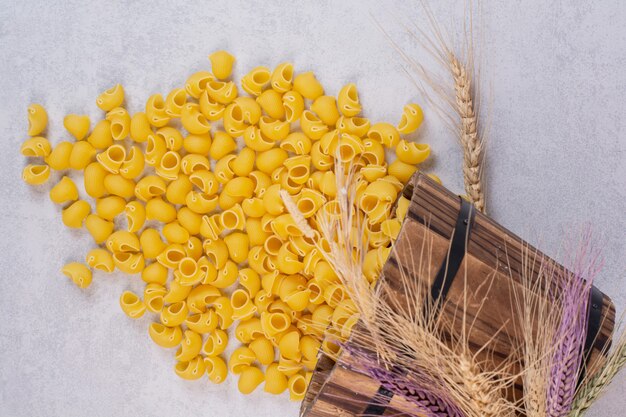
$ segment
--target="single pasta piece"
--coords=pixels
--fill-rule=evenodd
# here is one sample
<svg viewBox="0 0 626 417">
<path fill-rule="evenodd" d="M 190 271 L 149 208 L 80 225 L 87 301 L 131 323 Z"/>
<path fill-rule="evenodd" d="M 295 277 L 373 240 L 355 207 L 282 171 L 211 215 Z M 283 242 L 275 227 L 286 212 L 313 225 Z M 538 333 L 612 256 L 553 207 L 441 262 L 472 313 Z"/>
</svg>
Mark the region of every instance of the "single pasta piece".
<svg viewBox="0 0 626 417">
<path fill-rule="evenodd" d="M 195 135 L 191 134 L 186 136 L 183 141 L 183 148 L 188 152 L 194 154 L 204 155 L 209 153 L 212 141 L 211 136 L 208 131 L 205 135 Z"/>
<path fill-rule="evenodd" d="M 48 157 L 51 151 L 51 146 L 49 142 L 46 138 L 39 136 L 35 137 L 32 137 L 28 139 L 22 144 L 21 148 L 21 152 L 23 156 L 30 157 Z"/>
<path fill-rule="evenodd" d="M 327 125 L 317 116 L 312 112 L 306 109 L 302 114 L 300 121 L 302 131 L 310 138 L 313 140 L 317 140 L 321 138 L 329 129 Z"/>
<path fill-rule="evenodd" d="M 117 141 L 124 140 L 130 134 L 131 118 L 127 110 L 121 107 L 117 107 L 107 113 L 106 117 L 111 123 L 111 132 L 113 140 Z"/>
<path fill-rule="evenodd" d="M 125 211 L 127 223 L 127 230 L 130 232 L 138 232 L 143 226 L 145 222 L 146 217 L 145 208 L 140 202 L 136 201 L 130 201 L 125 207 Z"/>
<path fill-rule="evenodd" d="M 232 260 L 236 263 L 242 263 L 247 259 L 249 250 L 249 238 L 247 234 L 239 232 L 235 232 L 230 234 L 223 239 L 225 243 L 228 248 L 229 255 Z"/>
<path fill-rule="evenodd" d="M 235 140 L 230 136 L 224 132 L 219 131 L 214 134 L 212 143 L 209 154 L 212 159 L 218 160 L 233 152 L 237 149 L 237 145 Z"/>
<path fill-rule="evenodd" d="M 125 178 L 119 174 L 108 174 L 104 179 L 104 186 L 108 193 L 112 195 L 117 196 L 126 199 L 133 197 L 136 184 L 132 179 Z"/>
<path fill-rule="evenodd" d="M 290 132 L 290 123 L 285 121 L 271 119 L 270 117 L 265 116 L 260 119 L 259 125 L 261 132 L 264 136 L 274 141 L 278 141 L 282 140 L 286 138 Z"/>
<path fill-rule="evenodd" d="M 65 116 L 63 123 L 67 131 L 79 141 L 85 138 L 89 131 L 90 125 L 90 120 L 88 116 L 84 115 L 68 114 L 70 115 Z"/>
<path fill-rule="evenodd" d="M 198 99 L 205 90 L 208 82 L 215 80 L 215 76 L 207 71 L 200 71 L 191 75 L 187 80 L 185 85 L 185 89 L 189 95 L 196 99 Z"/>
<path fill-rule="evenodd" d="M 355 84 L 351 83 L 343 87 L 340 91 L 338 95 L 338 103 L 339 109 L 342 114 L 347 117 L 353 117 L 357 115 L 361 112 L 362 108 L 359 99 L 357 89 Z"/>
<path fill-rule="evenodd" d="M 290 397 L 290 401 L 301 401 L 304 397 L 308 384 L 304 376 L 300 372 L 290 377 L 288 381 L 288 385 Z"/>
<path fill-rule="evenodd" d="M 241 79 L 241 84 L 243 89 L 248 93 L 254 96 L 259 96 L 262 92 L 265 87 L 269 84 L 270 80 L 271 74 L 270 70 L 266 67 L 261 66 L 253 69 Z"/>
<path fill-rule="evenodd" d="M 146 205 L 146 220 L 156 220 L 163 223 L 169 223 L 176 219 L 176 208 L 159 197 L 149 199 Z"/>
<path fill-rule="evenodd" d="M 30 164 L 25 167 L 22 174 L 22 178 L 27 184 L 32 185 L 39 185 L 43 184 L 48 181 L 50 174 L 50 167 L 47 165 L 40 165 Z"/>
<path fill-rule="evenodd" d="M 143 112 L 137 112 L 131 117 L 130 128 L 130 137 L 136 142 L 146 142 L 149 136 L 154 133 L 151 126 L 147 115 Z"/>
<path fill-rule="evenodd" d="M 247 366 L 241 373 L 238 383 L 238 388 L 241 393 L 245 394 L 249 394 L 253 392 L 265 379 L 263 372 L 259 368 L 252 366 Z"/>
<path fill-rule="evenodd" d="M 91 208 L 88 202 L 83 200 L 78 200 L 62 211 L 62 220 L 64 224 L 68 227 L 75 228 L 81 228 L 83 222 L 90 213 L 91 212 Z"/>
<path fill-rule="evenodd" d="M 222 296 L 220 290 L 208 284 L 201 284 L 192 289 L 187 297 L 186 301 L 191 313 L 205 313 L 207 310 L 207 306 L 213 303 L 218 298 Z"/>
<path fill-rule="evenodd" d="M 241 149 L 235 159 L 233 159 L 230 165 L 235 175 L 242 177 L 246 177 L 250 175 L 254 168 L 255 160 L 256 156 L 255 151 L 248 147 L 243 147 L 245 148 Z M 251 193 L 248 197 L 252 197 Z M 254 182 L 253 187 L 254 189 Z"/>
<path fill-rule="evenodd" d="M 396 160 L 390 164 L 388 170 L 389 174 L 395 177 L 403 183 L 406 183 L 415 172 L 417 171 L 417 167 L 414 165 L 406 163 L 400 160 Z"/>
<path fill-rule="evenodd" d="M 362 137 L 366 135 L 369 130 L 370 126 L 370 122 L 367 118 L 353 117 L 349 118 L 342 115 L 338 120 L 336 124 L 336 128 L 342 133 L 348 133 L 354 135 L 358 137 Z"/>
<path fill-rule="evenodd" d="M 326 124 L 330 126 L 335 126 L 336 123 L 340 116 L 336 101 L 334 97 L 330 96 L 318 96 L 315 100 L 311 106 L 311 110 L 318 115 L 319 118 Z"/>
<path fill-rule="evenodd" d="M 400 121 L 398 125 L 398 131 L 403 134 L 408 134 L 413 132 L 419 128 L 422 122 L 424 117 L 423 112 L 420 106 L 416 104 L 409 104 L 404 107 L 402 116 Z"/>
<path fill-rule="evenodd" d="M 115 253 L 113 255 L 114 264 L 119 270 L 128 274 L 134 274 L 142 272 L 145 266 L 145 261 L 142 253 L 138 253 L 121 252 Z"/>
<path fill-rule="evenodd" d="M 234 350 L 230 357 L 228 362 L 228 366 L 230 371 L 235 374 L 239 374 L 243 372 L 243 370 L 250 366 L 256 359 L 254 352 L 250 349 L 244 346 L 242 346 Z"/>
<path fill-rule="evenodd" d="M 216 78 L 221 79 L 225 79 L 230 76 L 235 59 L 232 55 L 225 51 L 221 50 L 222 51 L 217 51 L 209 55 L 212 67 L 212 71 Z"/>
<path fill-rule="evenodd" d="M 235 100 L 238 96 L 238 91 L 236 86 L 233 81 L 226 82 L 216 81 L 212 81 L 207 84 L 206 90 L 210 98 L 218 103 L 226 105 L 230 103 Z"/>
<path fill-rule="evenodd" d="M 71 151 L 70 155 L 69 164 L 71 169 L 78 170 L 83 170 L 91 163 L 93 158 L 96 153 L 96 149 L 87 141 L 81 141 L 74 144 Z"/>
<path fill-rule="evenodd" d="M 294 79 L 293 84 L 293 89 L 299 93 L 305 98 L 311 100 L 315 100 L 324 94 L 324 89 L 311 71 L 298 74 Z"/>
<path fill-rule="evenodd" d="M 288 387 L 288 379 L 279 369 L 279 365 L 276 363 L 272 363 L 266 368 L 265 378 L 265 382 L 264 391 L 276 395 L 283 393 Z"/>
<path fill-rule="evenodd" d="M 290 123 L 294 122 L 300 118 L 304 110 L 305 106 L 304 100 L 301 94 L 296 91 L 287 91 L 282 97 L 283 106 L 286 119 L 286 121 Z"/>
<path fill-rule="evenodd" d="M 104 180 L 109 172 L 98 162 L 92 162 L 85 168 L 83 182 L 86 193 L 90 196 L 96 199 L 104 196 L 107 192 L 104 186 Z"/>
<path fill-rule="evenodd" d="M 201 113 L 205 116 L 207 120 L 212 121 L 216 121 L 222 118 L 225 111 L 226 106 L 213 98 L 209 94 L 207 90 L 203 90 L 199 99 L 199 104 Z"/>
<path fill-rule="evenodd" d="M 151 323 L 149 327 L 149 334 L 153 341 L 158 345 L 164 348 L 173 348 L 180 344 L 182 340 L 183 335 L 182 330 L 180 326 L 170 327 L 165 326 L 160 323 Z"/>
<path fill-rule="evenodd" d="M 67 264 L 63 267 L 62 272 L 64 274 L 69 278 L 80 288 L 86 288 L 91 284 L 92 280 L 92 273 L 88 267 L 81 263 L 76 262 L 72 262 Z"/>
<path fill-rule="evenodd" d="M 100 94 L 96 100 L 96 103 L 99 108 L 104 111 L 107 112 L 113 109 L 122 105 L 124 100 L 124 90 L 121 84 L 116 84 L 116 85 L 107 90 Z"/>
<path fill-rule="evenodd" d="M 68 169 L 70 166 L 70 160 L 73 144 L 66 141 L 64 141 L 59 143 L 53 148 L 51 152 L 45 160 L 45 161 L 50 167 L 52 169 L 59 171 Z"/>
<path fill-rule="evenodd" d="M 122 197 L 116 196 L 108 196 L 96 200 L 96 213 L 101 217 L 107 220 L 112 220 L 118 215 L 124 212 L 126 201 Z"/>
<path fill-rule="evenodd" d="M 268 114 L 272 118 L 278 120 L 282 120 L 285 116 L 285 110 L 283 106 L 282 96 L 277 90 L 273 89 L 268 89 L 263 92 L 256 100 L 264 112 Z"/>
<path fill-rule="evenodd" d="M 105 149 L 109 147 L 113 144 L 113 137 L 111 131 L 111 122 L 105 119 L 96 123 L 91 133 L 88 137 L 87 140 L 94 148 L 99 149 Z"/>
<path fill-rule="evenodd" d="M 254 353 L 256 358 L 261 364 L 266 365 L 270 365 L 273 361 L 275 357 L 275 353 L 274 348 L 272 344 L 266 337 L 261 336 L 250 342 L 248 347 Z"/>
<path fill-rule="evenodd" d="M 271 76 L 270 82 L 272 89 L 279 93 L 284 93 L 290 90 L 292 86 L 293 79 L 294 73 L 294 69 L 293 64 L 289 63 L 280 63 L 274 70 Z"/>
<path fill-rule="evenodd" d="M 379 122 L 371 126 L 367 133 L 367 137 L 387 147 L 394 147 L 399 146 L 400 136 L 398 130 L 392 125 L 388 123 L 383 122 Z"/>
<path fill-rule="evenodd" d="M 197 356 L 189 361 L 184 361 L 178 362 L 175 366 L 175 373 L 180 377 L 184 379 L 191 380 L 195 380 L 201 378 L 206 370 L 206 365 L 204 360 L 201 356 Z"/>
<path fill-rule="evenodd" d="M 426 144 L 422 144 L 411 142 L 405 140 L 401 140 L 398 144 L 396 148 L 396 153 L 398 160 L 411 165 L 415 165 L 420 163 L 427 159 L 430 154 L 430 146 Z"/>
<path fill-rule="evenodd" d="M 205 334 L 210 333 L 216 331 L 219 324 L 219 319 L 214 309 L 210 309 L 203 313 L 195 314 L 190 315 L 185 321 L 185 325 L 190 329 L 200 334 Z"/>
<path fill-rule="evenodd" d="M 134 293 L 130 291 L 124 291 L 120 297 L 120 305 L 124 313 L 129 317 L 135 319 L 140 318 L 144 313 L 146 309 L 146 306 L 142 300 Z"/>
<path fill-rule="evenodd" d="M 161 136 L 149 134 L 148 136 L 146 148 L 145 158 L 145 162 L 149 165 L 155 167 L 160 161 L 160 160 L 167 150 L 165 142 Z"/>
<path fill-rule="evenodd" d="M 144 302 L 148 311 L 155 313 L 160 313 L 164 306 L 164 297 L 167 292 L 166 288 L 161 284 L 156 282 L 149 282 L 146 286 L 144 290 Z M 148 266 L 142 273 L 142 279 L 144 278 L 144 274 L 149 268 L 154 266 L 161 267 L 157 262 Z M 163 280 L 163 284 L 166 282 Z"/>
<path fill-rule="evenodd" d="M 164 226 L 162 231 L 163 235 L 169 243 L 174 243 L 185 244 L 190 241 L 190 235 L 188 231 L 176 221 L 172 221 L 174 222 L 169 223 Z"/>
<path fill-rule="evenodd" d="M 86 262 L 89 267 L 109 273 L 113 272 L 114 268 L 114 264 L 112 256 L 107 250 L 100 248 L 95 248 L 88 253 L 86 257 Z"/>
<path fill-rule="evenodd" d="M 218 384 L 222 383 L 227 377 L 227 366 L 224 360 L 218 356 L 210 356 L 204 358 L 205 363 L 209 379 L 211 382 Z"/>
<path fill-rule="evenodd" d="M 183 105 L 186 103 L 187 97 L 187 91 L 183 88 L 179 88 L 171 91 L 167 96 L 165 100 L 165 104 L 166 114 L 171 117 L 180 117 Z"/>
<path fill-rule="evenodd" d="M 184 174 L 189 175 L 193 174 L 199 171 L 207 171 L 211 169 L 210 163 L 206 157 L 201 155 L 189 154 L 184 156 L 181 162 L 181 167 Z"/>
<path fill-rule="evenodd" d="M 180 171 L 181 165 L 181 156 L 175 151 L 167 151 L 161 158 L 155 169 L 156 174 L 166 180 L 171 181 L 177 179 Z"/>
<path fill-rule="evenodd" d="M 164 180 L 160 177 L 155 175 L 148 175 L 139 180 L 136 185 L 135 190 L 135 196 L 139 199 L 145 202 L 153 198 L 158 197 L 166 193 L 166 184 Z"/>
<path fill-rule="evenodd" d="M 260 320 L 258 317 L 251 317 L 240 321 L 235 330 L 235 336 L 241 343 L 246 344 L 250 344 L 254 340 L 264 338 L 264 334 Z M 265 362 L 265 359 L 257 357 L 257 358 L 261 363 Z M 254 306 L 258 308 L 255 303 Z"/>
<path fill-rule="evenodd" d="M 126 156 L 119 170 L 120 175 L 124 178 L 129 179 L 133 179 L 137 177 L 142 174 L 144 169 L 145 163 L 145 159 L 143 154 L 140 148 L 134 145 L 129 151 Z"/>
<path fill-rule="evenodd" d="M 296 330 L 284 334 L 279 341 L 279 348 L 282 356 L 288 359 L 300 360 L 302 355 L 299 349 L 300 341 L 300 333 Z"/>
<path fill-rule="evenodd" d="M 95 214 L 91 214 L 86 217 L 85 222 L 85 226 L 88 231 L 92 236 L 97 244 L 105 242 L 113 232 L 114 228 L 113 222 L 104 219 Z"/>
<path fill-rule="evenodd" d="M 168 277 L 168 270 L 169 269 L 157 262 L 154 262 L 145 267 L 143 271 L 141 276 L 143 281 L 149 284 L 157 284 L 161 286 L 165 285 L 167 281 Z M 150 309 L 151 303 L 147 300 L 149 299 L 145 297 L 149 310 L 155 312 L 159 312 L 163 306 L 161 303 L 158 310 L 154 310 Z M 163 298 L 167 292 L 164 287 L 164 292 L 161 298 Z"/>
<path fill-rule="evenodd" d="M 119 173 L 119 170 L 124 162 L 126 158 L 126 149 L 121 145 L 116 144 L 111 146 L 104 152 L 99 153 L 96 158 L 101 165 L 108 171 L 113 174 Z"/>
<path fill-rule="evenodd" d="M 153 94 L 146 102 L 146 116 L 151 125 L 155 127 L 162 127 L 169 123 L 170 117 L 165 110 L 165 102 L 161 94 Z"/>
<path fill-rule="evenodd" d="M 106 244 L 107 249 L 113 253 L 124 252 L 138 252 L 140 249 L 140 242 L 136 234 L 132 233 L 128 231 L 118 230 L 111 234 L 109 238 L 107 239 Z"/>
<path fill-rule="evenodd" d="M 176 280 L 171 281 L 168 290 L 168 292 L 164 298 L 164 301 L 171 304 L 180 302 L 186 299 L 192 288 L 191 286 L 187 285 L 181 285 L 180 281 L 175 279 Z M 193 330 L 197 330 L 192 327 L 189 327 Z"/>
<path fill-rule="evenodd" d="M 47 113 L 45 109 L 42 105 L 38 104 L 31 104 L 28 108 L 28 136 L 38 136 L 46 129 L 48 121 L 48 117 Z"/>
<path fill-rule="evenodd" d="M 188 307 L 184 301 L 180 301 L 169 305 L 162 310 L 160 314 L 160 319 L 163 324 L 169 327 L 178 326 L 184 322 L 187 316 L 188 312 Z"/>
</svg>

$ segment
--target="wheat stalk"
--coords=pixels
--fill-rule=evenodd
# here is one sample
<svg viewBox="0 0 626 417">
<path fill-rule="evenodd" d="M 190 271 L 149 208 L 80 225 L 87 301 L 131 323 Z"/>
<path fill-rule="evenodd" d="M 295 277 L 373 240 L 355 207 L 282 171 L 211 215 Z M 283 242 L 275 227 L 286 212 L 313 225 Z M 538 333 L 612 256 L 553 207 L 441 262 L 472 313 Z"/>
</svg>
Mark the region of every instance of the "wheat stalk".
<svg viewBox="0 0 626 417">
<path fill-rule="evenodd" d="M 445 38 L 441 29 L 431 10 L 425 2 L 421 1 L 422 8 L 429 21 L 431 34 L 426 33 L 415 25 L 411 28 L 403 25 L 410 36 L 429 55 L 434 58 L 438 65 L 451 75 L 452 83 L 434 75 L 436 71 L 425 66 L 408 55 L 373 17 L 378 27 L 409 66 L 413 73 L 406 70 L 407 74 L 417 89 L 451 128 L 458 137 L 463 153 L 462 171 L 467 199 L 481 212 L 486 213 L 485 187 L 483 182 L 485 141 L 485 129 L 480 129 L 479 118 L 479 91 L 478 84 L 479 78 L 475 70 L 473 8 L 471 4 L 466 5 L 466 14 L 463 26 L 463 42 L 459 52 L 454 49 L 451 42 Z M 397 19 L 400 23 L 403 19 Z"/>
<path fill-rule="evenodd" d="M 482 182 L 482 174 L 483 142 L 478 133 L 477 126 L 478 122 L 474 108 L 474 104 L 472 86 L 472 81 L 465 67 L 453 53 L 449 51 L 448 56 L 449 67 L 454 80 L 455 98 L 457 111 L 461 120 L 459 135 L 460 141 L 463 151 L 463 173 L 465 189 L 467 195 L 470 201 L 480 212 L 485 212 L 485 197 Z"/>
<path fill-rule="evenodd" d="M 571 417 L 581 417 L 587 410 L 604 392 L 613 379 L 626 364 L 626 332 L 622 330 L 616 346 L 606 359 L 602 367 L 593 376 L 588 379 L 584 380 L 575 397 L 572 406 L 572 410 L 569 415 Z"/>
</svg>

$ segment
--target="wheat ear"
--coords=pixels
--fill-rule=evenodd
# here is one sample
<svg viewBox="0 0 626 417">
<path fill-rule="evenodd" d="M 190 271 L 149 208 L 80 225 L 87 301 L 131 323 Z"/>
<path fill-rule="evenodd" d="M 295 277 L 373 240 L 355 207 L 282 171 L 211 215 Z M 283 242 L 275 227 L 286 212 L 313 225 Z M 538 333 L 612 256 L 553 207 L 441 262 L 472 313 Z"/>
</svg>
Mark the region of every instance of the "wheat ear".
<svg viewBox="0 0 626 417">
<path fill-rule="evenodd" d="M 463 152 L 463 173 L 465 189 L 467 195 L 469 199 L 479 211 L 485 212 L 485 197 L 482 182 L 482 166 L 483 144 L 477 130 L 477 117 L 474 108 L 472 85 L 472 81 L 466 69 L 453 53 L 449 52 L 448 55 L 449 67 L 454 79 L 455 97 L 457 111 L 461 119 L 459 136 Z"/>
<path fill-rule="evenodd" d="M 586 411 L 603 393 L 613 379 L 626 364 L 626 331 L 622 331 L 617 344 L 614 349 L 609 355 L 601 369 L 592 377 L 583 383 L 575 397 L 572 407 L 572 412 L 568 415 L 571 417 L 581 417 Z"/>
<path fill-rule="evenodd" d="M 421 5 L 430 25 L 430 34 L 413 24 L 409 26 L 403 24 L 408 34 L 427 54 L 434 58 L 438 68 L 428 68 L 410 56 L 398 45 L 378 22 L 374 19 L 378 27 L 409 66 L 411 71 L 405 70 L 415 87 L 458 136 L 463 153 L 463 170 L 464 186 L 468 200 L 481 212 L 486 212 L 485 188 L 483 182 L 484 150 L 484 136 L 487 130 L 483 127 L 479 128 L 479 74 L 475 69 L 473 11 L 472 0 L 467 0 L 466 13 L 462 34 L 464 38 L 460 48 L 453 48 L 452 43 L 444 34 L 427 3 L 422 0 Z M 436 75 L 441 68 L 451 74 L 453 83 Z"/>
</svg>

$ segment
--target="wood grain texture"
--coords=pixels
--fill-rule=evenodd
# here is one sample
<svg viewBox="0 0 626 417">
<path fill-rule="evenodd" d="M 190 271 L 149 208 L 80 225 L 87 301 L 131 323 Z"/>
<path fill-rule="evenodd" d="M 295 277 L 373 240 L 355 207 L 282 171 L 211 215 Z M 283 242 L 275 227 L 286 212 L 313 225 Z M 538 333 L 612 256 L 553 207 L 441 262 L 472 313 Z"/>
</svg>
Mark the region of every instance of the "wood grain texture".
<svg viewBox="0 0 626 417">
<path fill-rule="evenodd" d="M 460 326 L 463 316 L 473 324 L 469 340 L 471 349 L 477 350 L 489 342 L 492 364 L 496 366 L 519 346 L 521 325 L 512 307 L 513 294 L 522 289 L 522 273 L 537 279 L 541 267 L 550 266 L 557 273 L 567 273 L 562 266 L 483 214 L 476 212 L 464 259 L 449 290 L 442 312 L 454 327 Z M 425 288 L 429 288 L 441 265 L 445 263 L 460 207 L 460 198 L 422 174 L 416 173 L 402 193 L 411 200 L 408 212 L 393 250 L 383 269 L 380 284 L 382 296 L 393 297 L 401 307 L 406 300 L 400 281 L 400 273 L 407 274 Z M 343 351 L 336 362 L 322 354 L 301 409 L 301 416 L 311 417 L 350 416 L 362 415 L 368 404 L 372 402 L 379 387 L 377 382 L 355 371 L 350 356 Z M 600 330 L 594 342 L 590 362 L 598 360 L 601 351 L 610 340 L 615 321 L 615 308 L 608 296 L 603 295 L 602 318 Z M 411 408 L 411 404 L 393 396 L 384 415 L 402 416 Z M 522 390 L 521 380 L 517 382 L 511 394 L 518 398 Z M 534 262 L 528 262 L 530 253 Z"/>
</svg>

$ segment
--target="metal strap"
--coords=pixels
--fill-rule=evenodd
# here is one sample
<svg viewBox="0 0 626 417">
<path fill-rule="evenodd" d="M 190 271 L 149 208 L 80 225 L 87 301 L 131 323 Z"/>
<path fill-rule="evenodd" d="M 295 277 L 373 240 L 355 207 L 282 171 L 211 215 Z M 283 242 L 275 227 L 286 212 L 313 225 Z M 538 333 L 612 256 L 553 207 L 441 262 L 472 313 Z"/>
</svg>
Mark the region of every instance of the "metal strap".
<svg viewBox="0 0 626 417">
<path fill-rule="evenodd" d="M 431 300 L 439 305 L 443 303 L 463 261 L 466 251 L 466 242 L 473 225 L 475 211 L 472 205 L 464 199 L 460 197 L 461 205 L 451 240 L 450 246 L 448 253 L 441 266 L 434 280 L 431 290 Z"/>
<path fill-rule="evenodd" d="M 459 270 L 466 252 L 466 242 L 470 234 L 474 218 L 474 207 L 468 202 L 460 197 L 461 204 L 455 227 L 448 252 L 442 263 L 431 288 L 431 300 L 437 304 L 433 307 L 437 309 L 441 306 L 446 297 L 455 277 Z M 394 394 L 382 386 L 380 386 L 372 401 L 363 412 L 363 416 L 382 416 L 386 409 Z M 429 311 L 427 306 L 424 314 L 435 314 L 435 311 Z"/>
</svg>

